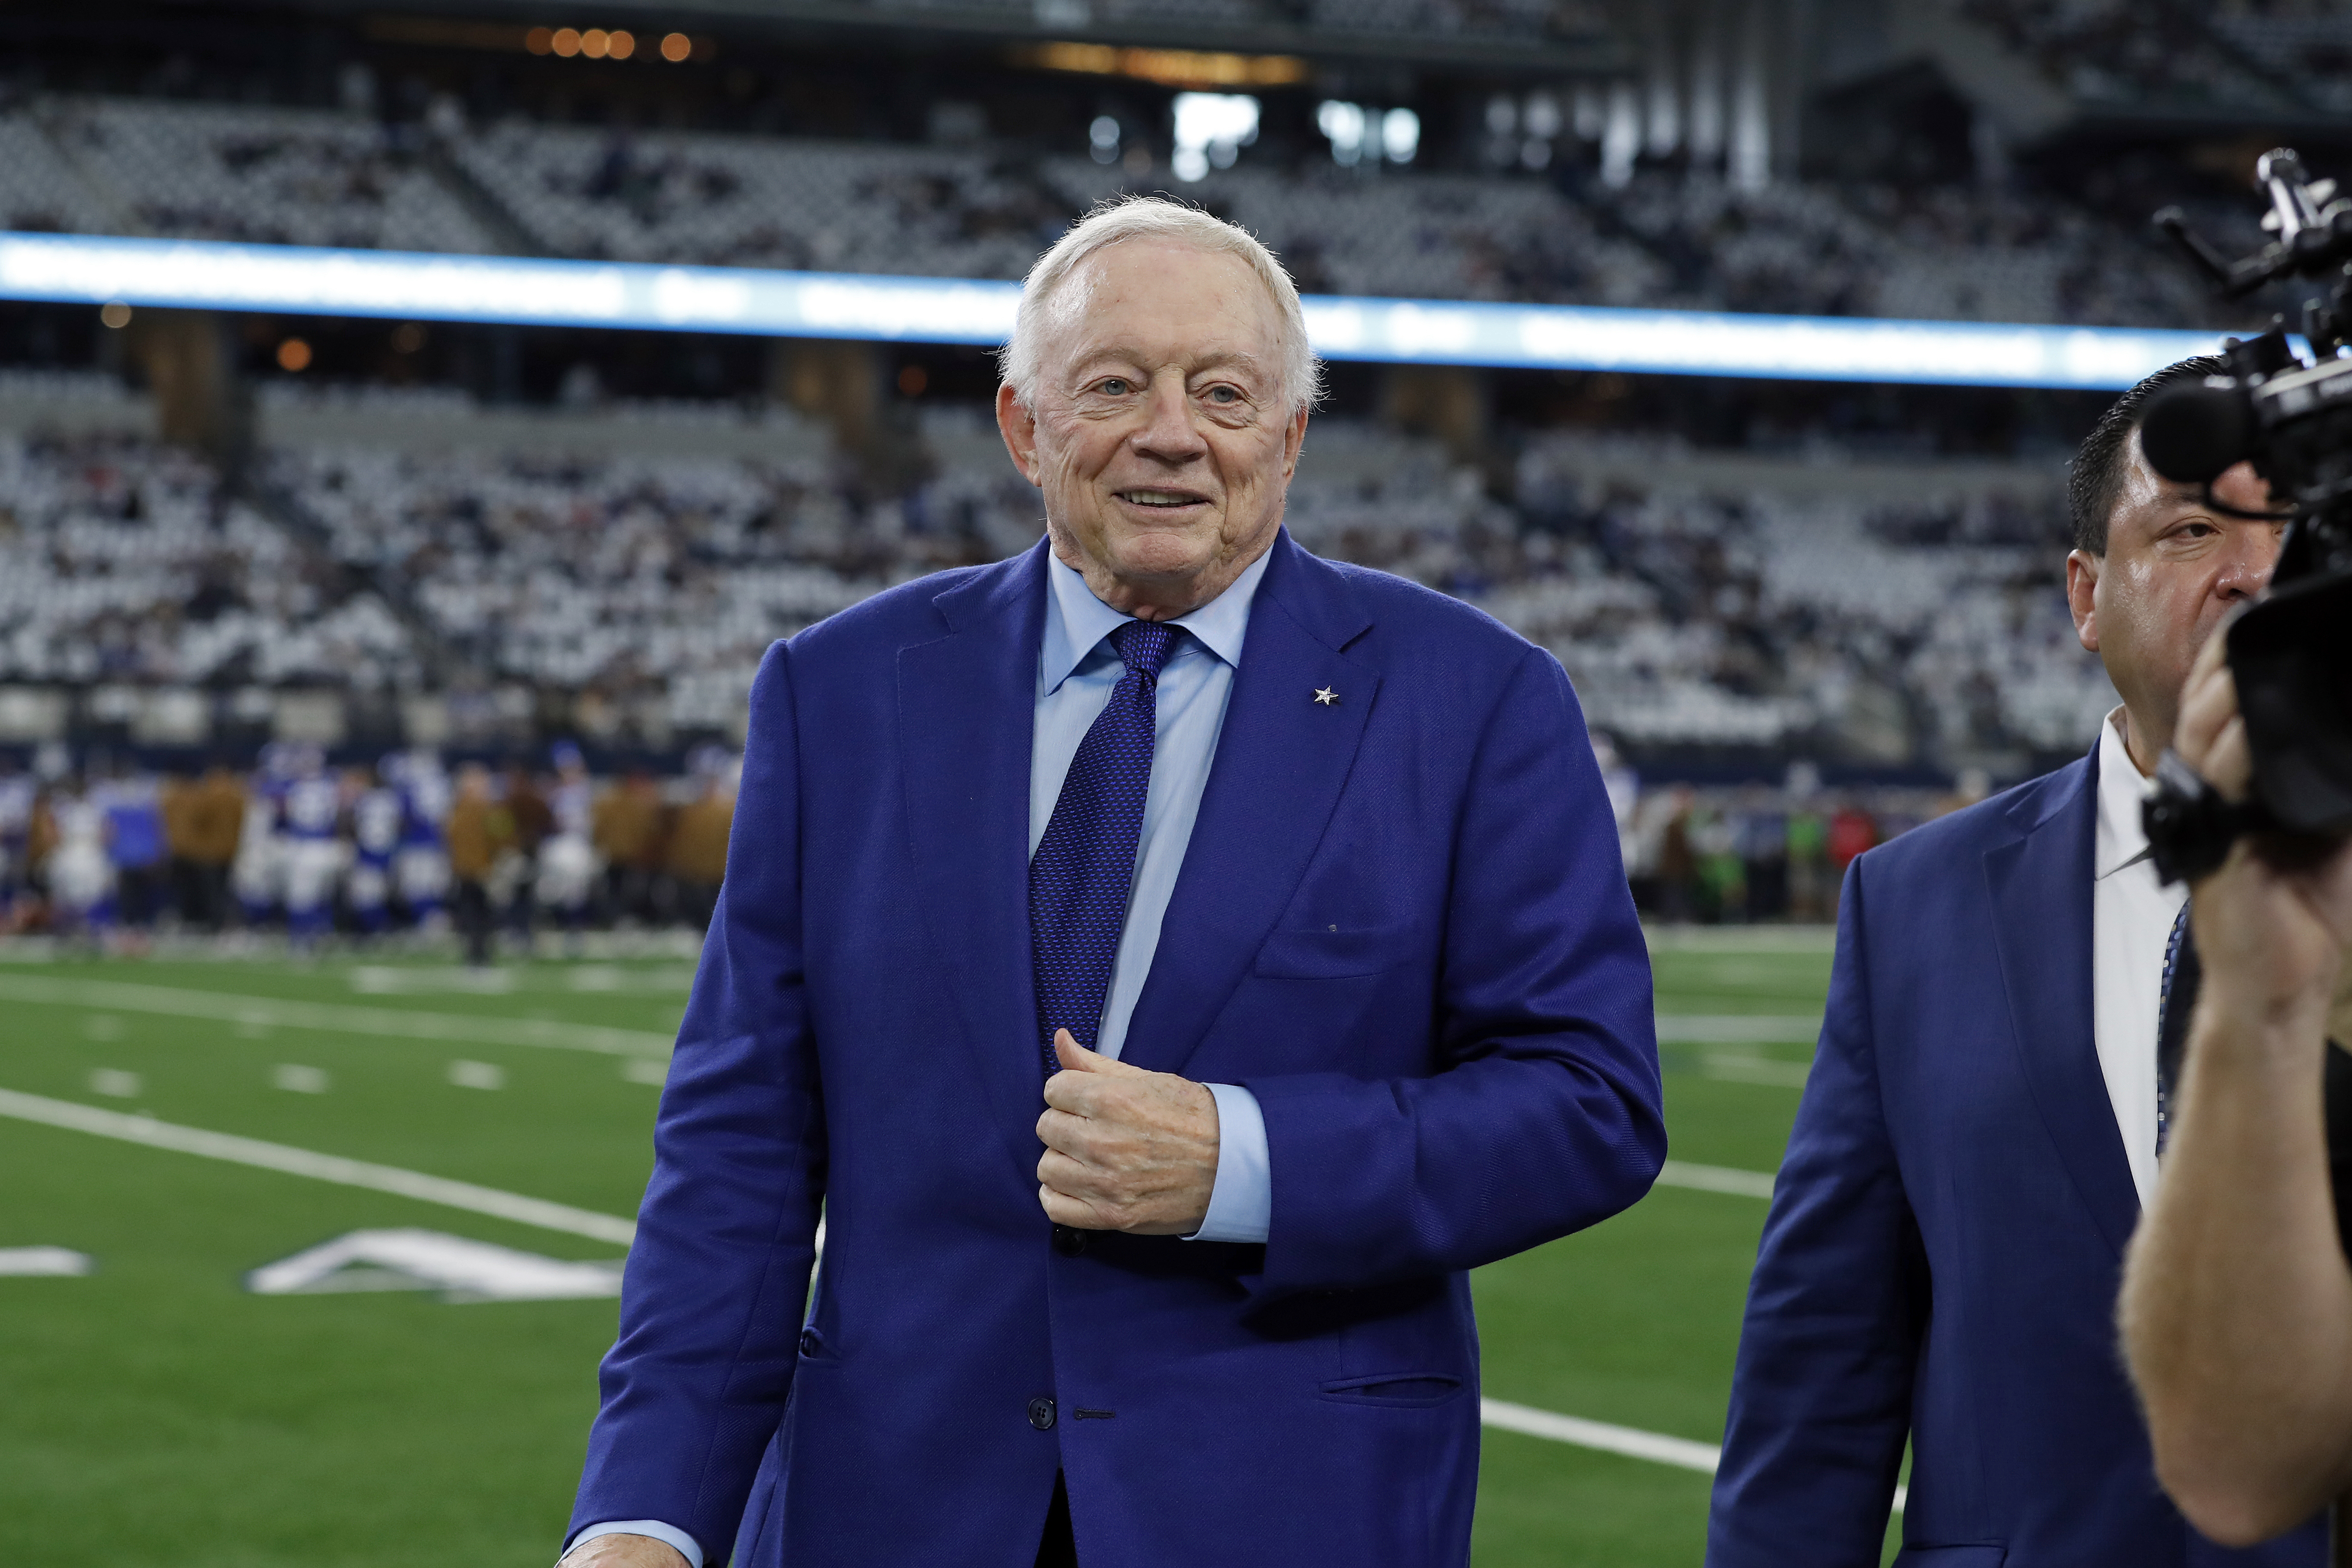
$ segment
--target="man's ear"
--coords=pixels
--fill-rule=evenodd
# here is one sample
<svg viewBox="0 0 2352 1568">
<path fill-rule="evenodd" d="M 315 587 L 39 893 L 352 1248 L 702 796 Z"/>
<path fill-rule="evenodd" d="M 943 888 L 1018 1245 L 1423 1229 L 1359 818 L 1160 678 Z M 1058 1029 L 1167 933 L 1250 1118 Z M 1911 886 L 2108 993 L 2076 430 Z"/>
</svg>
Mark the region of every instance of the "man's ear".
<svg viewBox="0 0 2352 1568">
<path fill-rule="evenodd" d="M 1285 437 L 1286 457 L 1284 474 L 1286 484 L 1295 474 L 1296 467 L 1303 448 L 1303 438 L 1310 413 L 1309 409 L 1303 407 L 1296 411 L 1289 418 Z"/>
<path fill-rule="evenodd" d="M 1022 404 L 1009 383 L 1001 383 L 997 393 L 996 412 L 1001 435 L 1018 469 L 1033 486 L 1041 484 L 1036 458 L 1036 422 L 1033 414 Z"/>
<path fill-rule="evenodd" d="M 2095 589 L 2104 563 L 2102 558 L 2077 548 L 2066 559 L 2066 597 L 2081 647 L 2094 653 L 2100 651 L 2096 621 Z"/>
</svg>

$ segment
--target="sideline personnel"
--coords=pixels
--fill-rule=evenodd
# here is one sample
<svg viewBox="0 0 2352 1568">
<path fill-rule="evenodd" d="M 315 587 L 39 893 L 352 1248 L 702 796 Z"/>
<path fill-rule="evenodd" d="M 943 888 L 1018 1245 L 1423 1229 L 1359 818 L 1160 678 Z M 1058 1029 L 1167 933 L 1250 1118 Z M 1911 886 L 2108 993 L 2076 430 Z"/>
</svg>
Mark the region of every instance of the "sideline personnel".
<svg viewBox="0 0 2352 1568">
<path fill-rule="evenodd" d="M 649 1184 L 574 1519 L 575 1564 L 785 1564 L 1132 1568 L 1286 1560 L 1400 1568 L 1466 1563 L 1480 1418 L 1467 1269 L 1595 1223 L 1643 1194 L 1664 1154 L 1647 959 L 1582 718 L 1558 662 L 1478 613 L 1412 584 L 1308 556 L 1279 527 L 1317 380 L 1295 289 L 1245 233 L 1177 203 L 1144 200 L 1097 211 L 1045 255 L 1026 282 L 997 410 L 1013 461 L 1044 492 L 1048 538 L 1013 561 L 931 577 L 876 596 L 771 649 L 758 680 L 726 878 L 661 1107 Z M 823 1266 L 803 1321 L 820 1204 L 827 1225 Z"/>
<path fill-rule="evenodd" d="M 2172 738 L 2187 672 L 2218 620 L 2262 589 L 2277 557 L 2280 523 L 2232 518 L 2152 472 L 2138 450 L 2137 427 L 2149 395 L 2166 384 L 2218 371 L 2218 361 L 2186 361 L 2140 383 L 2103 416 L 2077 456 L 2069 493 L 2077 547 L 2067 560 L 2067 593 L 2081 643 L 2099 655 L 2123 700 L 2084 759 L 1864 853 L 1847 872 L 1824 1027 L 1767 1221 L 1749 1295 L 1709 1531 L 1709 1568 L 1875 1568 L 1907 1439 L 1914 1455 L 1900 1562 L 1926 1568 L 2130 1568 L 2241 1562 L 2315 1566 L 2324 1548 L 2315 1530 L 2241 1557 L 2200 1539 L 2157 1488 L 2148 1442 L 2114 1340 L 2113 1318 L 2125 1247 L 2156 1180 L 2158 1008 L 2165 950 L 2182 893 L 2158 884 L 2140 825 L 2141 782 Z M 2241 464 L 2214 486 L 2221 500 L 2251 511 L 2267 505 L 2263 485 Z"/>
<path fill-rule="evenodd" d="M 2327 1039 L 2352 1045 L 2352 843 L 2308 865 L 2275 865 L 2242 839 L 2225 864 L 2194 888 L 2192 923 L 2203 976 L 2183 1064 L 2180 1105 L 2158 1199 L 2131 1250 L 2121 1315 L 2133 1371 L 2147 1409 L 2160 1479 L 2191 1520 L 2217 1539 L 2251 1543 L 2280 1533 L 2352 1489 L 2352 1276 L 2342 1242 L 2345 1175 L 2331 1180 L 2327 1108 L 2352 1062 L 2328 1059 Z M 2242 801 L 2252 780 L 2251 759 L 2221 637 L 2203 655 L 2185 704 L 2178 750 L 2227 797 Z M 2337 1561 L 2352 1547 L 2339 1501 Z"/>
</svg>

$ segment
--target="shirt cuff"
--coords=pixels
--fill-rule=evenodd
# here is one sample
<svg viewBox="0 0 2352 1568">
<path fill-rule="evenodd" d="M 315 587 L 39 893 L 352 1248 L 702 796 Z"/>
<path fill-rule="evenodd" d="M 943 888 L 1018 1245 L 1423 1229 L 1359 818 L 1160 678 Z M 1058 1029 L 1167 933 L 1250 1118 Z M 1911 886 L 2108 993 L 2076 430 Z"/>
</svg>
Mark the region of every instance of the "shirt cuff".
<svg viewBox="0 0 2352 1568">
<path fill-rule="evenodd" d="M 1219 1118 L 1220 1153 L 1208 1210 L 1200 1229 L 1185 1239 L 1251 1244 L 1265 1243 L 1270 1230 L 1271 1195 L 1270 1157 L 1262 1110 L 1255 1096 L 1244 1088 L 1214 1083 L 1204 1085 L 1213 1096 Z"/>
<path fill-rule="evenodd" d="M 655 1539 L 670 1545 L 685 1556 L 692 1568 L 703 1568 L 703 1554 L 698 1544 L 691 1535 L 659 1521 L 642 1520 L 599 1523 L 582 1529 L 565 1548 L 566 1555 L 592 1539 L 613 1534 L 633 1534 Z"/>
</svg>

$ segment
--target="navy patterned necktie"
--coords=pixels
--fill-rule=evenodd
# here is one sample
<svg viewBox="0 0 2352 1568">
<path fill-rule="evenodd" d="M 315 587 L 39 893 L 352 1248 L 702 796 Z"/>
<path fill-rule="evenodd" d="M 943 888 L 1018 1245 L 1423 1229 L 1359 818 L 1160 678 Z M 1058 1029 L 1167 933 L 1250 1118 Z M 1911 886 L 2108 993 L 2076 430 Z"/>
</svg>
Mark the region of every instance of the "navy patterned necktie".
<svg viewBox="0 0 2352 1568">
<path fill-rule="evenodd" d="M 2190 904 L 2185 900 L 2168 936 L 2160 985 L 2157 1058 L 2158 1079 L 2158 1116 L 2157 1152 L 2160 1157 L 2167 1150 L 2177 1105 L 2179 1081 L 2186 1047 L 2189 1024 L 2201 980 L 2201 969 L 2190 928 Z"/>
<path fill-rule="evenodd" d="M 1160 623 L 1130 620 L 1109 634 L 1126 670 L 1073 757 L 1050 821 L 1030 863 L 1033 966 L 1045 1072 L 1060 1070 L 1052 1042 L 1056 1029 L 1066 1027 L 1082 1046 L 1094 1049 L 1128 910 L 1156 741 L 1156 683 L 1178 640 L 1178 628 Z"/>
</svg>

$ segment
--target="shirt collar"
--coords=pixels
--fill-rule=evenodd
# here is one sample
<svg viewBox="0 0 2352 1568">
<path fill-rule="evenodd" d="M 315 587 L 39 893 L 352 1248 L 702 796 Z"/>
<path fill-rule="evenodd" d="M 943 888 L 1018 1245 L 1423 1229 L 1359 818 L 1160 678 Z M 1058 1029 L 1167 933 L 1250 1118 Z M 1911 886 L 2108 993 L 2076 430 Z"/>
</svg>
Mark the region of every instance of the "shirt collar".
<svg viewBox="0 0 2352 1568">
<path fill-rule="evenodd" d="M 2095 851 L 2095 880 L 2101 880 L 2149 857 L 2150 849 L 2143 824 L 2141 804 L 2149 785 L 2130 755 L 2123 732 L 2125 709 L 2119 705 L 2103 721 L 2098 760 L 2097 812 Z"/>
<path fill-rule="evenodd" d="M 1041 696 L 1055 691 L 1113 631 L 1130 618 L 1107 605 L 1089 590 L 1082 574 L 1047 549 L 1050 592 L 1043 641 L 1040 673 Z M 1186 628 L 1200 646 L 1232 668 L 1238 668 L 1255 594 L 1274 552 L 1269 548 L 1250 563 L 1234 582 L 1213 600 L 1171 623 Z M 1181 644 L 1173 657 L 1183 656 Z"/>
</svg>

